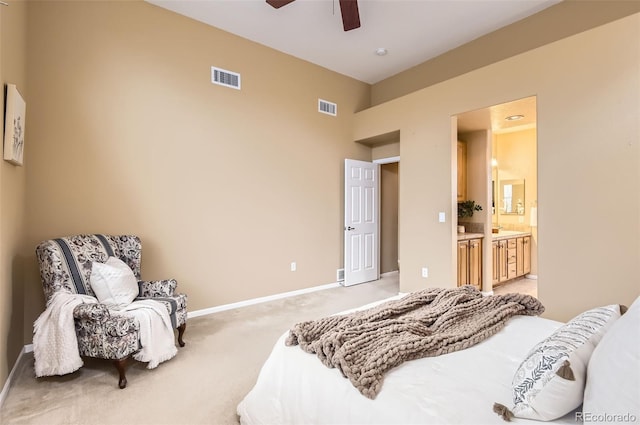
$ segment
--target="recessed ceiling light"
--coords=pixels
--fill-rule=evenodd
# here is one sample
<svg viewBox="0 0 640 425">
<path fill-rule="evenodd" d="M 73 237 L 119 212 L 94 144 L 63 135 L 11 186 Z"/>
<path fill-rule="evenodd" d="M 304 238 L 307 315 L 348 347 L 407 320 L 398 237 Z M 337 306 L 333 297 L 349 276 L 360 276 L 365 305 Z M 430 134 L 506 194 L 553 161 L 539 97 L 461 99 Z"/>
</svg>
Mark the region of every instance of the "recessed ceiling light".
<svg viewBox="0 0 640 425">
<path fill-rule="evenodd" d="M 513 115 L 509 116 L 506 117 L 505 120 L 510 121 L 514 121 L 519 120 L 524 118 L 524 115 L 518 114 L 517 115 Z"/>
<path fill-rule="evenodd" d="M 375 54 L 379 56 L 383 56 L 387 54 L 388 52 L 386 48 L 380 47 L 382 48 L 379 48 L 375 49 Z"/>
</svg>

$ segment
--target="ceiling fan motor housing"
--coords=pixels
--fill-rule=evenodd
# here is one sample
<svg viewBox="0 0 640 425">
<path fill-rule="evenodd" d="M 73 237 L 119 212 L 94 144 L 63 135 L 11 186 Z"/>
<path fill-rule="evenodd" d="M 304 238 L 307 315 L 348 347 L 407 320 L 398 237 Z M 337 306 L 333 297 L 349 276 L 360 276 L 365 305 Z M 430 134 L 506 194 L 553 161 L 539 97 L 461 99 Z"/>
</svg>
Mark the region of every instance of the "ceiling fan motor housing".
<svg viewBox="0 0 640 425">
<path fill-rule="evenodd" d="M 339 0 L 340 5 L 344 31 L 349 31 L 361 27 L 357 0 Z M 278 9 L 294 1 L 295 0 L 265 0 L 268 4 L 277 9 Z"/>
</svg>

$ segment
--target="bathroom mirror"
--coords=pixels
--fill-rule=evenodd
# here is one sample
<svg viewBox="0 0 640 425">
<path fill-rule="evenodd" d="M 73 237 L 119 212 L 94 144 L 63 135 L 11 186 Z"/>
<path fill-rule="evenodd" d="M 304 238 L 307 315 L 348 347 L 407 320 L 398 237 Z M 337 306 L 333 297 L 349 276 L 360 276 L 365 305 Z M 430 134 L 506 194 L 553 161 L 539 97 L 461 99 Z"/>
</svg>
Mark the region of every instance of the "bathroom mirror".
<svg viewBox="0 0 640 425">
<path fill-rule="evenodd" d="M 525 183 L 523 179 L 521 180 L 504 180 L 500 182 L 501 193 L 500 206 L 500 213 L 502 214 L 525 215 Z"/>
</svg>

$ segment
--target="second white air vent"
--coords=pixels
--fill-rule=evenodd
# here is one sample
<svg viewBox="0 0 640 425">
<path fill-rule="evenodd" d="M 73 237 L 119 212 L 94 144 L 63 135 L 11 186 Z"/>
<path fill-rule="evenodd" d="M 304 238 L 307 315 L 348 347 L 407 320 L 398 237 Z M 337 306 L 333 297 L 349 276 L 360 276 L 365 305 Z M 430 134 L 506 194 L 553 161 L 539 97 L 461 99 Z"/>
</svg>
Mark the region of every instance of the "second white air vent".
<svg viewBox="0 0 640 425">
<path fill-rule="evenodd" d="M 318 99 L 318 112 L 334 116 L 337 116 L 337 104 L 322 99 Z"/>
<path fill-rule="evenodd" d="M 241 89 L 241 74 L 215 67 L 211 67 L 211 79 L 212 83 L 232 88 L 239 90 Z"/>
</svg>

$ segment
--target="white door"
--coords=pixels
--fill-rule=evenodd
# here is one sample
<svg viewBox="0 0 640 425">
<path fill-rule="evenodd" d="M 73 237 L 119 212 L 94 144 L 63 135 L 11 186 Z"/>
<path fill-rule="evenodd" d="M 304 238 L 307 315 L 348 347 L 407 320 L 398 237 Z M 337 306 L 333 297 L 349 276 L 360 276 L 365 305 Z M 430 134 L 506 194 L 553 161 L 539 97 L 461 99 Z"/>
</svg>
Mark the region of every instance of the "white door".
<svg viewBox="0 0 640 425">
<path fill-rule="evenodd" d="M 362 161 L 345 159 L 345 212 L 344 235 L 344 285 L 348 286 L 379 279 L 379 165 Z"/>
</svg>

